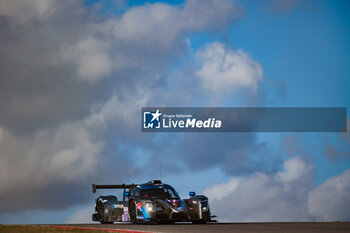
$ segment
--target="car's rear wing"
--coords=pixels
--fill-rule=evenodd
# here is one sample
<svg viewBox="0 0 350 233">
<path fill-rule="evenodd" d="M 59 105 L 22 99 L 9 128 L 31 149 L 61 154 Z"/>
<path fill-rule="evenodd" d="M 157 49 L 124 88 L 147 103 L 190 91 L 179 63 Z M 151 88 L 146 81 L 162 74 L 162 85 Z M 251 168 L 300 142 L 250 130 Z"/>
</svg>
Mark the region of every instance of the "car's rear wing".
<svg viewBox="0 0 350 233">
<path fill-rule="evenodd" d="M 96 190 L 99 189 L 123 189 L 123 201 L 127 201 L 126 200 L 130 195 L 131 191 L 138 185 L 136 184 L 130 184 L 112 185 L 100 185 L 92 184 L 92 189 L 93 193 L 96 193 Z"/>
<path fill-rule="evenodd" d="M 100 185 L 92 184 L 92 189 L 93 193 L 96 193 L 96 190 L 99 189 L 124 189 L 124 192 L 128 190 L 127 189 L 131 192 L 133 188 L 134 188 L 138 185 L 136 184 L 129 184 L 113 185 Z"/>
</svg>

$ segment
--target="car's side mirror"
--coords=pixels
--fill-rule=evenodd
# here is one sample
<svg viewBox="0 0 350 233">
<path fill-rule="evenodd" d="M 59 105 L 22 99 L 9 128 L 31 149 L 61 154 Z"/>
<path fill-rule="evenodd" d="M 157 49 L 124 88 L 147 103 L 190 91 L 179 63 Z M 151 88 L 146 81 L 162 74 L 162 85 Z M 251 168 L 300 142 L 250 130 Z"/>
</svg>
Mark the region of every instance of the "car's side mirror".
<svg viewBox="0 0 350 233">
<path fill-rule="evenodd" d="M 130 196 L 130 192 L 123 192 L 123 196 L 127 196 L 126 197 Z"/>
<path fill-rule="evenodd" d="M 193 197 L 194 196 L 197 194 L 194 192 L 189 192 L 189 196 Z"/>
</svg>

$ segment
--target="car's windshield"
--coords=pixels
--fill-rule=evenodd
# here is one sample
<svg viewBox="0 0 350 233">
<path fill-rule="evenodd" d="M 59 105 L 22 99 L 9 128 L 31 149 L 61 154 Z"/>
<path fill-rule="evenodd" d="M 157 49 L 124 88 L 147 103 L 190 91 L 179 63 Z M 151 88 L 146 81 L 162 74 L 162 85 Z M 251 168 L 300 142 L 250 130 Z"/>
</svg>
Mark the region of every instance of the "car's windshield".
<svg viewBox="0 0 350 233">
<path fill-rule="evenodd" d="M 146 188 L 141 190 L 140 193 L 140 197 L 149 198 L 157 198 L 172 199 L 179 198 L 179 197 L 175 190 L 170 187 L 152 187 L 148 188 L 148 187 Z"/>
</svg>

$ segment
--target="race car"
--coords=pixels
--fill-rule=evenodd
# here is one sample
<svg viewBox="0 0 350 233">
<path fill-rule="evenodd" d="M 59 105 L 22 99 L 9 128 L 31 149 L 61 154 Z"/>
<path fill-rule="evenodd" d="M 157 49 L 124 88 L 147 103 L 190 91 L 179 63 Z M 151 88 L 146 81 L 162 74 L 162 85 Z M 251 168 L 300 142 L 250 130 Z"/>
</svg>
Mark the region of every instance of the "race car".
<svg viewBox="0 0 350 233">
<path fill-rule="evenodd" d="M 103 224 L 117 222 L 146 223 L 171 223 L 183 221 L 189 221 L 193 223 L 199 223 L 214 222 L 213 218 L 216 217 L 211 215 L 208 199 L 205 195 L 196 195 L 195 192 L 189 192 L 190 198 L 186 199 L 181 199 L 175 189 L 168 184 L 164 184 L 159 180 L 153 180 L 143 184 L 137 185 L 133 184 L 125 185 L 97 185 L 93 184 L 93 192 L 96 192 L 96 189 L 124 189 L 123 196 L 123 201 L 118 201 L 117 196 L 101 196 L 97 198 L 95 205 L 95 212 L 92 216 L 93 221 L 98 221 Z"/>
</svg>

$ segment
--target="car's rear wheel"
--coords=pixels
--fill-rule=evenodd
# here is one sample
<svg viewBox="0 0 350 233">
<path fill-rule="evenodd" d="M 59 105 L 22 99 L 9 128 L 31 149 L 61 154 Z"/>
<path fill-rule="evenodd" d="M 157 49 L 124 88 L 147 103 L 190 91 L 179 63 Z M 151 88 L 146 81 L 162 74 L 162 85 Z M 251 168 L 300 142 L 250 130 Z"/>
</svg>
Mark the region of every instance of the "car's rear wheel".
<svg viewBox="0 0 350 233">
<path fill-rule="evenodd" d="M 130 222 L 134 224 L 135 222 L 136 224 L 136 215 L 135 202 L 133 201 L 131 201 L 129 206 L 129 210 Z"/>
<path fill-rule="evenodd" d="M 114 222 L 105 221 L 101 220 L 100 223 L 103 224 L 113 224 Z"/>
<path fill-rule="evenodd" d="M 158 223 L 161 224 L 174 224 L 175 223 L 174 220 L 159 220 Z"/>
<path fill-rule="evenodd" d="M 104 207 L 102 203 L 100 202 L 98 202 L 96 206 L 97 216 L 97 217 L 101 224 L 104 224 L 104 219 L 103 221 L 104 215 Z"/>
</svg>

